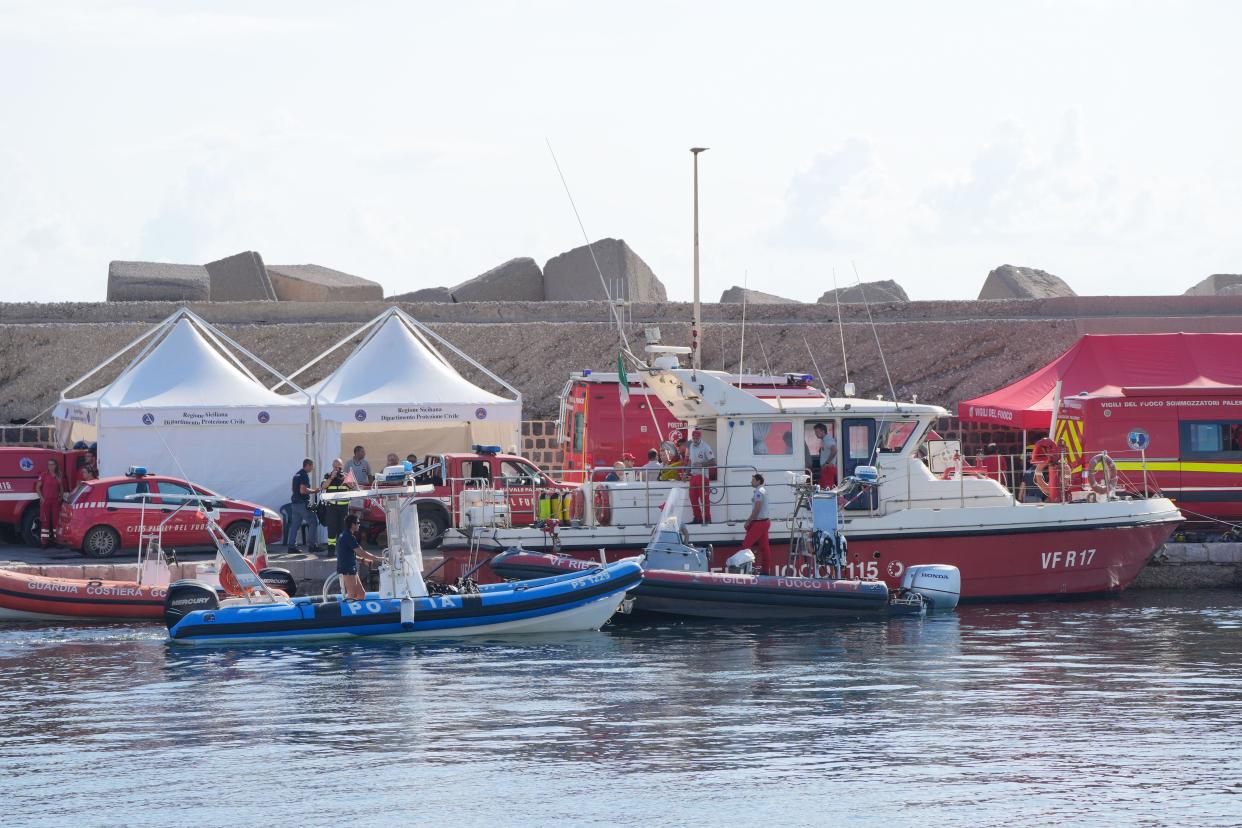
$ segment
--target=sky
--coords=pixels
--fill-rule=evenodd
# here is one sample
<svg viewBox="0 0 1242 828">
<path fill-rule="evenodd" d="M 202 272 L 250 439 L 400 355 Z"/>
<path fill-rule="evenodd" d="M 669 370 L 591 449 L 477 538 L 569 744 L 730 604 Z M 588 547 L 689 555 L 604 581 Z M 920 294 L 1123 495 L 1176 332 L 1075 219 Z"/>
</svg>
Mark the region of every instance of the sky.
<svg viewBox="0 0 1242 828">
<path fill-rule="evenodd" d="M 379 281 L 388 294 L 459 283 L 515 256 L 545 260 L 584 241 L 548 150 L 554 149 L 590 238 L 623 237 L 664 282 L 671 298 L 689 300 L 692 288 L 692 145 L 711 147 L 700 159 L 702 293 L 708 300 L 735 284 L 812 302 L 838 281 L 896 279 L 914 299 L 975 298 L 989 270 L 1004 263 L 1047 269 L 1083 295 L 1173 294 L 1214 273 L 1242 273 L 1242 115 L 1237 85 L 1242 3 L 1205 2 L 683 3 L 457 2 L 4 2 L 0 4 L 0 301 L 103 300 L 109 260 L 201 263 L 253 248 L 270 264 L 318 263 Z"/>
</svg>

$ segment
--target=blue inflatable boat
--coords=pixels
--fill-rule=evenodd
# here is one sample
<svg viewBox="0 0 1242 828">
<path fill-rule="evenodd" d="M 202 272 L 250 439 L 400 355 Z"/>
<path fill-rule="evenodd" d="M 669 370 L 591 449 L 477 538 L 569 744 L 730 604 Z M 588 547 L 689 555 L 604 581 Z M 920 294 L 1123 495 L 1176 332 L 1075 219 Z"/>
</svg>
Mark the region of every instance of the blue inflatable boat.
<svg viewBox="0 0 1242 828">
<path fill-rule="evenodd" d="M 390 544 L 379 567 L 380 588 L 357 601 L 329 594 L 327 584 L 321 596 L 292 598 L 265 583 L 250 567 L 222 530 L 208 519 L 220 554 L 240 585 L 240 596 L 221 600 L 214 586 L 191 580 L 177 581 L 168 587 L 164 614 L 171 642 L 178 644 L 227 644 L 357 638 L 403 639 L 586 631 L 599 629 L 621 607 L 629 591 L 639 586 L 644 572 L 636 557 L 586 571 L 567 573 L 519 583 L 460 586 L 442 594 L 430 594 L 423 577 L 417 512 L 412 499 L 427 488 L 410 485 L 401 488 L 339 494 L 339 499 L 362 496 L 379 498 L 385 506 Z"/>
</svg>

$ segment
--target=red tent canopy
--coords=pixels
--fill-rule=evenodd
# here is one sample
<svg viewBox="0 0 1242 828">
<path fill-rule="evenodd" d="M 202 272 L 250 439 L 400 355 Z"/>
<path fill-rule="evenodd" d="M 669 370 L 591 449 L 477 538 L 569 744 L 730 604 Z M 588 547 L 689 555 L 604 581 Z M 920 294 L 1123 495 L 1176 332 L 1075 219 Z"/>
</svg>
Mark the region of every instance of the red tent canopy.
<svg viewBox="0 0 1242 828">
<path fill-rule="evenodd" d="M 1135 393 L 1144 388 L 1235 388 L 1242 385 L 1242 334 L 1173 333 L 1167 334 L 1085 335 L 1073 346 L 1046 366 L 1015 382 L 989 394 L 959 403 L 958 412 L 962 421 L 985 423 L 1032 430 L 1046 430 L 1050 427 L 1053 396 L 1056 382 L 1062 380 L 1062 396 L 1107 394 Z"/>
</svg>

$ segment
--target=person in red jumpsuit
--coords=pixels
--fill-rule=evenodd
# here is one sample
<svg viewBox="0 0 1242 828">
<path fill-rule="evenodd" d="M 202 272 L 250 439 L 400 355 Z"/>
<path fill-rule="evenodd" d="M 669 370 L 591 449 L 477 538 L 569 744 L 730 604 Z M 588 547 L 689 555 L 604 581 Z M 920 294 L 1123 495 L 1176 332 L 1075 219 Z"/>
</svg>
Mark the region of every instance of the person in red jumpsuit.
<svg viewBox="0 0 1242 828">
<path fill-rule="evenodd" d="M 40 498 L 41 545 L 46 548 L 54 542 L 56 524 L 60 510 L 64 492 L 64 487 L 58 462 L 54 459 L 48 459 L 47 470 L 39 475 L 36 485 L 36 490 Z"/>
<path fill-rule="evenodd" d="M 690 474 L 689 478 L 690 490 L 690 499 L 693 516 L 693 523 L 711 524 L 710 501 L 710 468 L 715 465 L 715 456 L 710 446 L 702 440 L 702 431 L 695 428 L 691 434 L 692 439 L 686 449 Z"/>
<path fill-rule="evenodd" d="M 765 478 L 757 473 L 752 476 L 751 484 L 753 489 L 753 504 L 751 512 L 744 524 L 746 531 L 741 547 L 755 552 L 757 568 L 760 574 L 775 575 L 776 573 L 769 543 L 770 522 L 766 498 Z"/>
</svg>

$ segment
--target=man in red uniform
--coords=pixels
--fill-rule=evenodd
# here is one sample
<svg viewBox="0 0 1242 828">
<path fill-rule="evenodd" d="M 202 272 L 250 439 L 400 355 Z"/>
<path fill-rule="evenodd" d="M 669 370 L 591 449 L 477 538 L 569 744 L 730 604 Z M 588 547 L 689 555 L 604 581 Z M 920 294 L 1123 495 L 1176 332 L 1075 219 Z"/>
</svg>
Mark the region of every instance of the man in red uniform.
<svg viewBox="0 0 1242 828">
<path fill-rule="evenodd" d="M 46 548 L 54 541 L 56 521 L 59 515 L 64 489 L 58 462 L 54 459 L 49 459 L 46 472 L 40 474 L 36 483 L 36 490 L 40 498 L 41 545 Z"/>
<path fill-rule="evenodd" d="M 753 489 L 752 510 L 744 524 L 746 531 L 742 544 L 743 548 L 749 549 L 755 553 L 759 572 L 766 575 L 776 575 L 768 539 L 770 527 L 766 497 L 765 478 L 757 473 L 752 476 L 751 484 Z"/>
<path fill-rule="evenodd" d="M 690 501 L 694 519 L 692 523 L 711 523 L 710 506 L 710 467 L 715 466 L 715 456 L 710 446 L 702 441 L 702 431 L 695 428 L 691 434 L 692 439 L 686 448 L 687 460 L 690 471 Z"/>
</svg>

